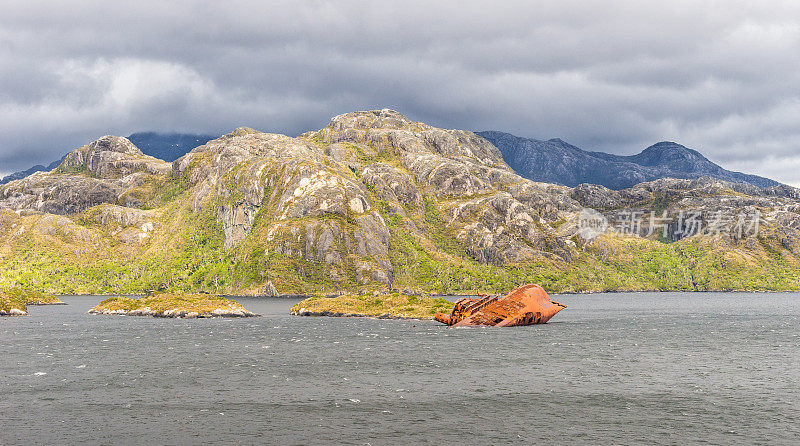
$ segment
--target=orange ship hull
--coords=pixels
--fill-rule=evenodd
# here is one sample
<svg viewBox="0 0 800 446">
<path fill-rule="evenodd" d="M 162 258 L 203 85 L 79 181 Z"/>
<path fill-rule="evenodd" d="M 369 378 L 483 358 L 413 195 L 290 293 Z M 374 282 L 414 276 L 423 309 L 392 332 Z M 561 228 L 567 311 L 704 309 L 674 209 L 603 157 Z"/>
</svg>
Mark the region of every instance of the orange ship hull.
<svg viewBox="0 0 800 446">
<path fill-rule="evenodd" d="M 542 287 L 534 284 L 529 284 L 517 288 L 504 296 L 500 295 L 482 296 L 478 298 L 463 298 L 456 302 L 451 314 L 436 313 L 435 320 L 451 326 L 512 326 L 538 324 L 545 323 L 567 306 L 560 303 L 551 301 L 548 295 Z"/>
</svg>

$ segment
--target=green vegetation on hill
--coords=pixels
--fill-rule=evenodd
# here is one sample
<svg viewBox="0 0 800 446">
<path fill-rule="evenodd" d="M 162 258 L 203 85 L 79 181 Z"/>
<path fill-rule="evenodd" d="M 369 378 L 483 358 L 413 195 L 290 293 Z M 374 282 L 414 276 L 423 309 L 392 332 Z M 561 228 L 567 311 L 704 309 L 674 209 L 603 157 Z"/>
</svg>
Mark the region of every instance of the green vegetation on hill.
<svg viewBox="0 0 800 446">
<path fill-rule="evenodd" d="M 27 286 L 57 294 L 137 294 L 147 292 L 253 294 L 272 292 L 298 294 L 363 294 L 386 289 L 462 294 L 505 292 L 525 283 L 540 283 L 549 293 L 629 290 L 800 290 L 800 201 L 795 190 L 759 190 L 720 182 L 661 180 L 621 192 L 583 186 L 574 189 L 532 183 L 511 173 L 494 147 L 469 132 L 436 129 L 387 110 L 340 115 L 322 130 L 294 138 L 239 129 L 207 144 L 171 165 L 138 155 L 122 138 L 107 138 L 78 150 L 103 154 L 89 167 L 76 155 L 55 174 L 41 174 L 0 187 L 0 287 Z M 643 212 L 681 211 L 689 204 L 712 213 L 721 207 L 758 209 L 766 217 L 759 236 L 743 239 L 703 234 L 686 238 L 604 235 L 590 242 L 578 237 L 577 216 L 583 206 L 607 211 L 637 207 Z"/>
<path fill-rule="evenodd" d="M 180 178 L 171 178 L 162 185 L 166 201 L 157 208 L 156 223 L 160 229 L 139 245 L 128 245 L 115 237 L 121 226 L 98 223 L 93 217 L 103 205 L 89 209 L 67 223 L 49 222 L 46 215 L 20 215 L 0 210 L 0 224 L 37 228 L 14 237 L 6 236 L 7 252 L 0 252 L 0 286 L 29 283 L 53 293 L 138 293 L 145 290 L 202 291 L 229 293 L 256 292 L 269 280 L 282 292 L 303 294 L 335 292 L 339 290 L 365 291 L 386 289 L 385 285 L 371 281 L 366 284 L 358 283 L 354 269 L 340 270 L 341 281 L 330 280 L 331 266 L 315 258 L 277 252 L 271 248 L 281 241 L 301 252 L 305 249 L 307 217 L 283 220 L 284 231 L 271 241 L 266 238 L 271 222 L 258 214 L 250 237 L 234 249 L 225 250 L 223 227 L 216 218 L 215 208 L 223 202 L 211 203 L 195 215 L 189 211 L 191 194 Z M 503 292 L 525 283 L 539 283 L 550 292 L 576 292 L 622 290 L 800 290 L 800 269 L 797 255 L 787 253 L 780 243 L 763 237 L 754 248 L 733 250 L 698 237 L 671 243 L 633 237 L 603 236 L 569 262 L 555 257 L 526 262 L 497 265 L 479 262 L 469 255 L 442 218 L 436 200 L 427 195 L 422 211 L 407 205 L 405 217 L 393 211 L 379 196 L 371 195 L 392 237 L 389 258 L 394 269 L 393 288 L 439 293 Z M 346 216 L 331 215 L 322 218 L 352 232 L 356 225 Z M 422 235 L 408 230 L 410 223 L 426 229 Z M 290 235 L 294 228 L 300 236 Z"/>
</svg>

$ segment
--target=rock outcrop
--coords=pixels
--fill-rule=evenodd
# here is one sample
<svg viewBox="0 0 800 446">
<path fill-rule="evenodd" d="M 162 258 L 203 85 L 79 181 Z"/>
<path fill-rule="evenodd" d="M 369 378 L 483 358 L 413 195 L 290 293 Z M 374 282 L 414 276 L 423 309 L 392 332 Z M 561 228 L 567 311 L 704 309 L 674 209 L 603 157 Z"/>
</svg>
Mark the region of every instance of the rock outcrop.
<svg viewBox="0 0 800 446">
<path fill-rule="evenodd" d="M 120 178 L 136 172 L 145 172 L 155 175 L 164 174 L 170 171 L 170 165 L 161 160 L 145 155 L 125 137 L 105 136 L 89 144 L 74 150 L 68 154 L 57 170 L 65 172 L 74 171 L 78 172 L 87 171 L 92 177 L 105 179 Z"/>
<path fill-rule="evenodd" d="M 96 141 L 74 150 L 68 154 L 59 166 L 50 173 L 40 172 L 0 187 L 0 208 L 19 210 L 32 210 L 61 215 L 74 214 L 104 203 L 133 207 L 141 206 L 143 200 L 130 192 L 156 177 L 162 177 L 171 171 L 171 164 L 145 155 L 125 138 L 106 136 Z"/>
</svg>

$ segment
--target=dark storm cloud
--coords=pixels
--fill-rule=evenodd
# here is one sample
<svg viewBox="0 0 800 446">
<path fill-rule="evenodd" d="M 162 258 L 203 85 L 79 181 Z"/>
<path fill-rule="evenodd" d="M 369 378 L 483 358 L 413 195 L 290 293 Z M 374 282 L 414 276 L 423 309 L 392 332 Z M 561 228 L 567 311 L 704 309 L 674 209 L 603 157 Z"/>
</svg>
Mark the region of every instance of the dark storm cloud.
<svg viewBox="0 0 800 446">
<path fill-rule="evenodd" d="M 389 107 L 436 126 L 477 130 L 495 129 L 538 138 L 560 137 L 584 148 L 619 153 L 634 153 L 659 140 L 673 140 L 698 149 L 722 165 L 800 185 L 800 6 L 795 2 L 577 2 L 275 2 L 60 2 L 6 2 L 0 15 L 0 173 L 46 162 L 105 133 L 124 135 L 141 130 L 224 132 L 241 125 L 290 134 L 323 127 L 332 115 L 354 110 Z"/>
</svg>

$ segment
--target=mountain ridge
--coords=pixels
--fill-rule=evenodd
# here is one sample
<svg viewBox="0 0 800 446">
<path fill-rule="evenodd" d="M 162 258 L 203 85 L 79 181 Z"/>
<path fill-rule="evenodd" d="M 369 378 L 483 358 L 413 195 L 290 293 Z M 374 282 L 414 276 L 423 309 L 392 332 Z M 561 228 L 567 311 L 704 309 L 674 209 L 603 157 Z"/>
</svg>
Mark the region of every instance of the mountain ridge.
<svg viewBox="0 0 800 446">
<path fill-rule="evenodd" d="M 648 147 L 638 154 L 626 156 L 594 151 L 585 151 L 559 138 L 555 138 L 544 141 L 520 137 L 500 131 L 482 131 L 474 134 L 484 137 L 500 149 L 503 157 L 514 170 L 522 176 L 529 179 L 574 187 L 582 183 L 598 184 L 617 190 L 631 187 L 639 183 L 664 178 L 692 179 L 707 176 L 728 181 L 745 182 L 761 187 L 769 187 L 782 184 L 773 180 L 745 173 L 729 171 L 713 163 L 698 151 L 670 141 L 662 141 Z M 171 163 L 195 148 L 215 138 L 210 135 L 180 133 L 174 132 L 166 133 L 148 131 L 132 133 L 127 138 L 145 154 Z M 0 185 L 23 178 L 40 171 L 49 171 L 55 168 L 63 161 L 63 157 L 46 166 L 38 164 L 26 170 L 12 173 L 0 180 Z M 561 149 L 563 153 L 552 153 L 554 148 Z M 673 155 L 671 159 L 665 160 L 665 153 Z M 690 163 L 687 159 L 698 160 Z M 562 159 L 554 162 L 554 157 Z M 698 172 L 698 163 L 702 168 Z"/>
<path fill-rule="evenodd" d="M 621 290 L 800 290 L 800 190 L 783 185 L 767 188 L 712 179 L 661 179 L 618 191 L 587 183 L 574 188 L 526 180 L 510 169 L 497 146 L 470 131 L 438 128 L 411 120 L 396 111 L 385 109 L 347 113 L 333 117 L 325 127 L 293 137 L 242 127 L 205 143 L 171 163 L 146 155 L 126 138 L 107 136 L 71 151 L 59 167 L 0 186 L 0 286 L 23 285 L 58 294 L 142 293 L 147 290 L 196 291 L 235 294 L 364 292 L 391 289 L 444 293 L 502 292 L 526 282 L 539 283 L 552 293 Z M 593 234 L 582 229 L 588 208 L 610 228 Z M 692 214 L 696 224 L 687 229 L 684 216 Z M 653 223 L 660 225 L 657 232 L 646 228 Z"/>
<path fill-rule="evenodd" d="M 598 184 L 617 190 L 628 188 L 640 183 L 664 178 L 693 179 L 705 176 L 732 182 L 744 182 L 760 187 L 773 187 L 782 183 L 764 177 L 727 170 L 709 160 L 699 152 L 674 142 L 664 141 L 651 145 L 637 154 L 628 156 L 583 150 L 558 138 L 543 140 L 519 137 L 508 133 L 496 131 L 475 132 L 490 141 L 501 150 L 504 158 L 515 171 L 524 177 L 536 181 L 548 182 L 574 187 L 582 183 Z"/>
</svg>

